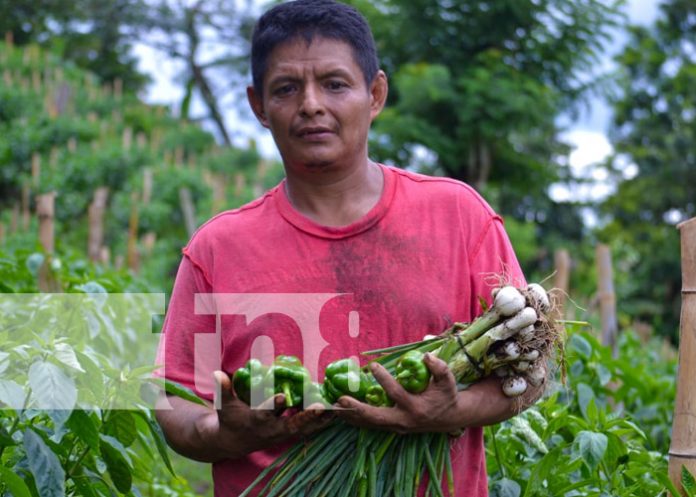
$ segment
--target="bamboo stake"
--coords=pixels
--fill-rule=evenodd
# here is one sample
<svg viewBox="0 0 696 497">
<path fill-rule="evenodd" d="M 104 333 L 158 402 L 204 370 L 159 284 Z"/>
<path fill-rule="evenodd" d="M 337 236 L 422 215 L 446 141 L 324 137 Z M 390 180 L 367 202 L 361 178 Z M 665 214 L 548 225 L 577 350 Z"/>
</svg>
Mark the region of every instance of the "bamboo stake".
<svg viewBox="0 0 696 497">
<path fill-rule="evenodd" d="M 137 244 L 138 238 L 138 226 L 139 222 L 138 203 L 138 196 L 137 192 L 133 192 L 131 196 L 131 212 L 129 222 L 127 250 L 127 264 L 129 269 L 135 273 L 139 272 L 140 262 Z"/>
<path fill-rule="evenodd" d="M 6 231 L 5 224 L 4 222 L 0 222 L 0 245 L 4 245 L 5 239 L 5 233 Z"/>
<path fill-rule="evenodd" d="M 38 288 L 43 292 L 58 292 L 61 288 L 52 272 L 51 263 L 55 247 L 54 236 L 54 218 L 55 192 L 51 192 L 36 196 L 36 209 L 39 222 L 39 240 L 47 256 L 39 269 L 38 276 Z"/>
<path fill-rule="evenodd" d="M 123 90 L 123 82 L 121 78 L 116 78 L 114 81 L 114 87 L 113 85 L 114 95 L 115 99 L 121 99 Z"/>
<path fill-rule="evenodd" d="M 214 215 L 223 210 L 225 206 L 226 202 L 226 183 L 224 178 L 219 176 L 213 176 L 212 189 L 213 193 L 212 210 L 212 214 Z"/>
<path fill-rule="evenodd" d="M 31 196 L 30 189 L 28 185 L 23 185 L 22 190 L 21 200 L 22 204 L 22 213 L 21 217 L 22 221 L 22 230 L 27 231 L 28 230 L 30 223 L 31 216 L 30 211 L 30 204 Z"/>
<path fill-rule="evenodd" d="M 11 212 L 10 223 L 10 234 L 14 234 L 17 232 L 18 228 L 20 212 L 20 207 L 16 202 L 12 208 Z"/>
<path fill-rule="evenodd" d="M 246 180 L 245 176 L 241 173 L 237 173 L 235 176 L 235 187 L 234 192 L 235 198 L 240 198 L 246 186 Z"/>
<path fill-rule="evenodd" d="M 55 192 L 51 192 L 36 196 L 36 210 L 39 223 L 39 240 L 46 253 L 51 254 L 54 252 L 54 214 Z"/>
<path fill-rule="evenodd" d="M 606 245 L 602 244 L 598 244 L 596 248 L 596 259 L 598 275 L 598 298 L 600 307 L 600 311 L 602 331 L 601 341 L 603 345 L 610 346 L 613 352 L 616 353 L 616 344 L 618 332 L 618 327 L 616 309 L 616 299 L 614 290 L 612 264 L 610 248 Z"/>
<path fill-rule="evenodd" d="M 190 190 L 186 187 L 181 187 L 179 190 L 180 201 L 182 212 L 184 216 L 185 225 L 187 230 L 188 236 L 191 237 L 194 233 L 196 229 L 195 210 Z"/>
<path fill-rule="evenodd" d="M 57 167 L 58 161 L 59 151 L 57 147 L 53 146 L 51 149 L 49 159 L 49 166 L 51 170 L 53 170 Z"/>
<path fill-rule="evenodd" d="M 151 168 L 145 167 L 143 170 L 143 195 L 142 200 L 144 205 L 148 205 L 151 201 L 153 185 L 153 172 Z"/>
<path fill-rule="evenodd" d="M 93 200 L 88 209 L 89 228 L 88 241 L 88 255 L 90 259 L 95 262 L 99 262 L 101 257 L 101 250 L 103 245 L 104 233 L 104 223 L 103 223 L 108 197 L 108 188 L 104 187 L 100 187 L 95 191 Z"/>
<path fill-rule="evenodd" d="M 681 467 L 685 466 L 692 474 L 696 476 L 696 385 L 694 381 L 696 374 L 696 217 L 677 225 L 681 235 L 682 291 L 682 300 L 677 388 L 672 429 L 672 437 L 669 453 L 669 475 L 674 484 L 684 493 L 681 483 Z"/>
<path fill-rule="evenodd" d="M 123 131 L 122 138 L 122 145 L 123 149 L 127 152 L 130 151 L 132 143 L 133 135 L 133 131 L 131 127 L 125 127 Z"/>
<path fill-rule="evenodd" d="M 8 49 L 12 49 L 14 45 L 14 38 L 13 33 L 12 31 L 9 31 L 5 32 L 5 44 L 7 45 Z"/>
<path fill-rule="evenodd" d="M 563 319 L 567 313 L 565 305 L 569 289 L 569 282 L 571 266 L 571 260 L 568 250 L 564 249 L 560 249 L 555 252 L 554 257 L 555 274 L 553 287 L 559 290 L 556 295 L 557 295 L 556 319 Z"/>
</svg>

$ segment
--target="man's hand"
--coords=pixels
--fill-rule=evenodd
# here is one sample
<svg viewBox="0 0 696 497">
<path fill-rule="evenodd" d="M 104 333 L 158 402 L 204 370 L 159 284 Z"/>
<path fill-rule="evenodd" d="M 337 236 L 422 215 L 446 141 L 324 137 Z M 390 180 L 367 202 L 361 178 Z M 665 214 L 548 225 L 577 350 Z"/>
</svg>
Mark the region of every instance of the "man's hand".
<svg viewBox="0 0 696 497">
<path fill-rule="evenodd" d="M 455 379 L 445 362 L 427 353 L 423 359 L 432 374 L 431 382 L 426 390 L 419 394 L 412 394 L 407 391 L 379 364 L 373 363 L 372 372 L 376 380 L 381 384 L 389 398 L 396 404 L 392 407 L 374 407 L 347 396 L 340 397 L 338 404 L 343 409 L 336 411 L 338 416 L 357 426 L 390 430 L 400 433 L 419 432 L 449 432 L 461 428 L 461 422 L 459 418 L 458 397 Z"/>
<path fill-rule="evenodd" d="M 179 453 L 190 458 L 205 462 L 214 462 L 224 459 L 242 457 L 249 453 L 276 445 L 297 436 L 306 436 L 325 427 L 333 417 L 332 411 L 327 411 L 322 404 L 313 404 L 303 411 L 286 410 L 284 395 L 278 394 L 267 400 L 258 408 L 251 408 L 235 395 L 230 377 L 222 371 L 215 371 L 215 377 L 220 394 L 218 411 L 211 406 L 202 406 L 177 397 L 160 398 L 156 416 L 170 445 Z M 163 408 L 166 399 L 171 405 L 170 409 Z"/>
<path fill-rule="evenodd" d="M 400 433 L 423 432 L 444 432 L 451 433 L 467 427 L 491 425 L 508 419 L 529 406 L 541 395 L 543 388 L 532 389 L 521 398 L 511 399 L 502 394 L 500 379 L 492 377 L 485 378 L 470 386 L 465 390 L 458 392 L 455 379 L 446 363 L 431 354 L 425 354 L 424 361 L 432 375 L 431 383 L 426 390 L 419 394 L 410 394 L 381 365 L 373 363 L 372 372 L 387 394 L 396 404 L 392 407 L 374 407 L 347 396 L 340 397 L 338 405 L 344 409 L 336 411 L 337 416 L 356 426 L 388 430 Z"/>
<path fill-rule="evenodd" d="M 319 403 L 310 405 L 307 409 L 290 414 L 285 407 L 285 395 L 277 394 L 263 402 L 259 407 L 251 408 L 235 394 L 232 383 L 228 375 L 221 371 L 216 371 L 214 375 L 220 392 L 220 407 L 217 411 L 217 426 L 212 426 L 221 446 L 225 449 L 228 457 L 237 457 L 249 452 L 277 445 L 294 436 L 307 436 L 323 428 L 330 422 L 332 415 Z"/>
</svg>

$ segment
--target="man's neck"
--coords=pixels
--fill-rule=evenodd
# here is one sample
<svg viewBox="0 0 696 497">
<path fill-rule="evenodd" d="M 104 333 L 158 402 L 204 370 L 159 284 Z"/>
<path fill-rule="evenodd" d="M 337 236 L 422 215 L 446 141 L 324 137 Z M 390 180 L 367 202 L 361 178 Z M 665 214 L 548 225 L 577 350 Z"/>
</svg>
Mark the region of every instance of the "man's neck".
<svg viewBox="0 0 696 497">
<path fill-rule="evenodd" d="M 367 214 L 378 202 L 381 197 L 384 180 L 380 166 L 367 159 L 364 166 L 350 170 L 344 173 L 328 174 L 319 173 L 312 175 L 298 177 L 294 175 L 288 175 L 286 183 L 286 193 L 293 207 L 303 215 L 322 225 L 336 227 L 349 225 L 357 221 Z"/>
</svg>

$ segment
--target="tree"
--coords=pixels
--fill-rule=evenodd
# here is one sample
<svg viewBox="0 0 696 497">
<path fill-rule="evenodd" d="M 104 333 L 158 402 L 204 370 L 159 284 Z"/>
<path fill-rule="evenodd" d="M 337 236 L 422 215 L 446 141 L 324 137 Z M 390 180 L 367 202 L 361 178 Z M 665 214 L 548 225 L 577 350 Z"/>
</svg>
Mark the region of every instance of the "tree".
<svg viewBox="0 0 696 497">
<path fill-rule="evenodd" d="M 546 191 L 551 183 L 568 178 L 568 169 L 558 158 L 567 154 L 568 148 L 558 140 L 556 119 L 561 110 L 567 110 L 591 85 L 584 74 L 591 72 L 611 26 L 617 24 L 619 2 L 560 0 L 388 0 L 374 1 L 354 0 L 359 9 L 367 15 L 374 29 L 382 63 L 392 81 L 390 104 L 376 124 L 373 150 L 381 157 L 403 165 L 435 170 L 467 182 L 480 191 L 496 191 L 497 208 L 520 219 L 537 219 L 552 208 Z"/>
<path fill-rule="evenodd" d="M 182 0 L 161 0 L 151 6 L 149 16 L 141 23 L 150 33 L 143 38 L 145 42 L 160 50 L 169 57 L 182 61 L 185 67 L 184 78 L 185 94 L 181 104 L 181 117 L 190 118 L 190 107 L 194 92 L 198 94 L 207 110 L 207 117 L 213 121 L 223 142 L 227 145 L 231 144 L 230 135 L 225 122 L 221 104 L 221 94 L 234 85 L 230 81 L 236 81 L 243 88 L 239 75 L 246 75 L 250 50 L 249 41 L 254 19 L 249 5 L 241 9 L 235 0 L 198 0 L 193 3 Z M 216 71 L 222 72 L 217 80 L 226 82 L 224 89 L 214 83 Z"/>
<path fill-rule="evenodd" d="M 607 222 L 600 235 L 608 240 L 631 247 L 634 255 L 628 263 L 632 284 L 627 288 L 626 297 L 637 317 L 653 322 L 667 334 L 675 337 L 679 316 L 680 275 L 679 260 L 679 236 L 674 224 L 696 215 L 696 62 L 696 5 L 690 0 L 670 0 L 661 5 L 661 15 L 652 28 L 632 27 L 630 42 L 618 58 L 622 73 L 619 91 L 613 102 L 615 116 L 611 136 L 617 154 L 607 164 L 608 169 L 620 183 L 616 192 L 601 206 Z"/>
<path fill-rule="evenodd" d="M 132 40 L 135 33 L 134 29 L 143 15 L 145 4 L 143 0 L 14 0 L 9 2 L 0 3 L 0 30 L 4 33 L 11 33 L 15 42 L 20 45 L 34 43 L 50 48 L 61 57 L 93 72 L 103 82 L 113 82 L 117 79 L 121 81 L 125 89 L 136 91 L 142 88 L 149 79 L 137 70 L 137 60 L 132 54 Z"/>
</svg>

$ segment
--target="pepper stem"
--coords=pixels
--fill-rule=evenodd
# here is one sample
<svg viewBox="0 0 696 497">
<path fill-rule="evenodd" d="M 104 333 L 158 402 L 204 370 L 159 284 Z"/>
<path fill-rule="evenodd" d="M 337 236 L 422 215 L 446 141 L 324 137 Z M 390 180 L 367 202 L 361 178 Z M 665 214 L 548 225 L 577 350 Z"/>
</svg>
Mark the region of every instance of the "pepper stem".
<svg viewBox="0 0 696 497">
<path fill-rule="evenodd" d="M 282 387 L 283 393 L 285 396 L 285 403 L 287 407 L 293 407 L 294 403 L 294 401 L 290 384 L 287 382 L 283 382 Z"/>
</svg>

